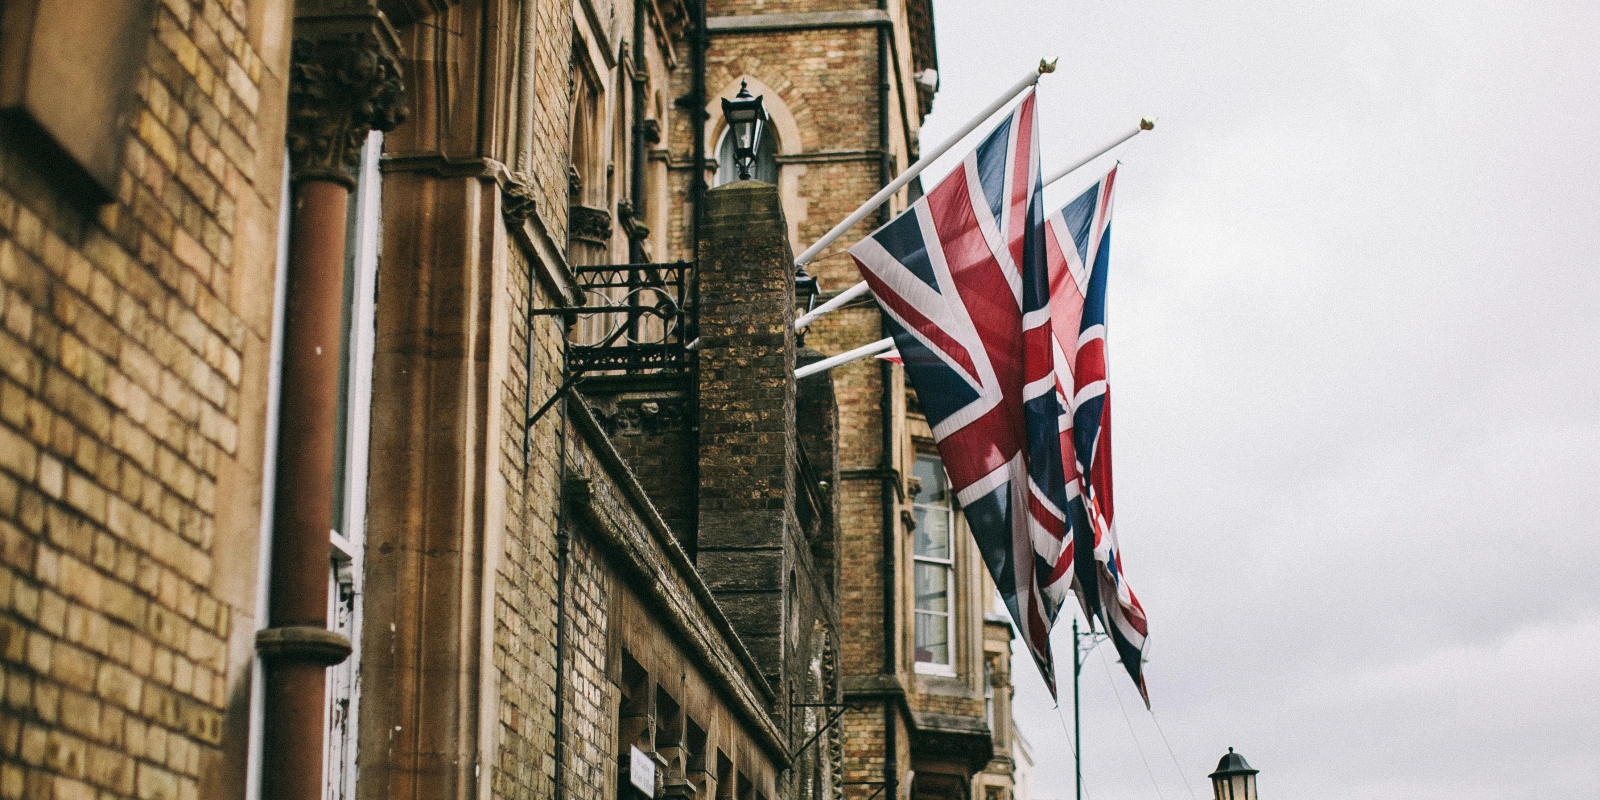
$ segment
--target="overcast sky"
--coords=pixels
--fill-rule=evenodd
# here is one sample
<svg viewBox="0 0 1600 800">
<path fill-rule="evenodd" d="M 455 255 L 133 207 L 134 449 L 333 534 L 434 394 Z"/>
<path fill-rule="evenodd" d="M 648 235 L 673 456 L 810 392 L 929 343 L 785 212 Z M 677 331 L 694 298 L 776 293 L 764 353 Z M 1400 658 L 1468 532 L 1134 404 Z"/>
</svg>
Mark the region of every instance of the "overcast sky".
<svg viewBox="0 0 1600 800">
<path fill-rule="evenodd" d="M 1149 692 L 1177 763 L 1104 644 L 1083 670 L 1085 778 L 1090 799 L 1210 797 L 1208 774 L 1231 745 L 1259 769 L 1264 800 L 1600 798 L 1600 199 L 1600 2 L 1102 2 L 935 0 L 942 87 L 923 135 L 925 147 L 940 141 L 1044 53 L 1060 55 L 1060 70 L 1040 83 L 1044 169 L 1047 174 L 1150 115 L 1161 118 L 1122 155 L 1112 250 L 1108 334 L 1116 419 L 1118 527 L 1130 579 L 1150 615 Z M 1036 798 L 1073 798 L 1069 693 L 1058 717 L 1027 659 L 1017 659 L 1017 717 L 1034 746 Z M 1089 172 L 1046 193 L 1059 205 L 1098 176 Z M 1070 662 L 1068 616 L 1056 627 L 1057 662 Z"/>
</svg>

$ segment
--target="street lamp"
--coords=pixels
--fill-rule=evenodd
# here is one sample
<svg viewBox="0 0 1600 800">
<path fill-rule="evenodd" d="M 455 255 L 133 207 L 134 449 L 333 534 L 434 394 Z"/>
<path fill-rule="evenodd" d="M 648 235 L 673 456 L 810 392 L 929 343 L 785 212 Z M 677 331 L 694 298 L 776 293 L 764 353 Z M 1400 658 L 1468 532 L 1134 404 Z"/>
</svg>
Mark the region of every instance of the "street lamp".
<svg viewBox="0 0 1600 800">
<path fill-rule="evenodd" d="M 1216 771 L 1209 775 L 1213 783 L 1215 800 L 1257 800 L 1256 776 L 1259 771 L 1250 767 L 1242 755 L 1236 754 L 1231 746 L 1228 753 L 1219 761 Z"/>
<path fill-rule="evenodd" d="M 754 162 L 768 116 L 764 108 L 762 96 L 750 96 L 745 81 L 741 81 L 741 88 L 732 100 L 722 99 L 722 107 L 725 119 L 729 127 L 729 135 L 733 137 L 735 161 L 741 181 L 751 179 L 750 170 Z"/>
</svg>

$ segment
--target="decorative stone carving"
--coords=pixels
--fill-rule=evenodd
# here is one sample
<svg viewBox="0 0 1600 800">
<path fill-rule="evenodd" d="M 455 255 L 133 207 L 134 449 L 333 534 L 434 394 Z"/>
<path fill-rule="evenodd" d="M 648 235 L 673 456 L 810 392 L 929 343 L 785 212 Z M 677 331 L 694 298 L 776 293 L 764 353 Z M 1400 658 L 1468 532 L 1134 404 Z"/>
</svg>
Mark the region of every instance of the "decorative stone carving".
<svg viewBox="0 0 1600 800">
<path fill-rule="evenodd" d="M 656 145 L 660 143 L 661 139 L 661 126 L 659 121 L 655 119 L 646 119 L 639 123 L 640 134 L 645 142 L 650 145 Z"/>
<path fill-rule="evenodd" d="M 535 213 L 536 203 L 533 189 L 520 175 L 501 185 L 502 193 L 502 210 L 507 219 L 516 225 L 528 219 Z"/>
<path fill-rule="evenodd" d="M 610 399 L 593 398 L 596 405 L 594 412 L 609 436 L 653 436 L 685 430 L 686 410 L 686 400 L 680 397 L 657 397 L 649 399 L 636 396 Z"/>
<path fill-rule="evenodd" d="M 630 202 L 624 199 L 619 201 L 617 211 L 618 219 L 629 239 L 635 241 L 643 241 L 649 237 L 650 230 L 636 214 Z"/>
<path fill-rule="evenodd" d="M 325 0 L 302 3 L 296 18 L 289 90 L 288 146 L 294 180 L 332 180 L 353 188 L 362 146 L 371 130 L 387 131 L 395 128 L 406 118 L 397 34 L 382 13 L 368 0 Z"/>
<path fill-rule="evenodd" d="M 612 221 L 610 213 L 605 209 L 595 208 L 579 205 L 571 205 L 569 212 L 569 235 L 571 239 L 600 245 L 608 245 L 612 232 Z"/>
</svg>

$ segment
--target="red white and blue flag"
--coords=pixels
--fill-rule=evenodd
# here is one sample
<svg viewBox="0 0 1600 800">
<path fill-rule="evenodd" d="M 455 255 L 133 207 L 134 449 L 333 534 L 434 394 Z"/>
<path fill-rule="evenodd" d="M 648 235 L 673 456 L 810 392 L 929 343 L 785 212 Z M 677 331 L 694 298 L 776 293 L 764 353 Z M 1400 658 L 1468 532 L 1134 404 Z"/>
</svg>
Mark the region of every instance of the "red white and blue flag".
<svg viewBox="0 0 1600 800">
<path fill-rule="evenodd" d="M 1115 528 L 1112 483 L 1111 410 L 1107 376 L 1105 307 L 1113 196 L 1117 171 L 1114 167 L 1105 177 L 1047 220 L 1046 253 L 1050 284 L 1050 300 L 1059 405 L 1065 410 L 1059 425 L 1067 488 L 1071 540 L 1052 570 L 1051 586 L 1070 580 L 1089 619 L 1098 616 L 1148 707 L 1149 699 L 1142 673 L 1142 651 L 1147 633 L 1146 614 L 1124 577 Z M 1092 553 L 1094 558 L 1074 558 L 1079 553 Z"/>
<path fill-rule="evenodd" d="M 1031 90 L 1009 115 L 949 176 L 897 217 L 849 250 L 885 313 L 888 326 L 930 426 L 962 510 L 994 581 L 1053 695 L 1055 687 L 1048 635 L 1069 587 L 1047 583 L 1068 541 L 1068 502 L 1059 422 L 1065 413 L 1057 384 L 1046 259 L 1046 238 L 1034 96 Z"/>
</svg>

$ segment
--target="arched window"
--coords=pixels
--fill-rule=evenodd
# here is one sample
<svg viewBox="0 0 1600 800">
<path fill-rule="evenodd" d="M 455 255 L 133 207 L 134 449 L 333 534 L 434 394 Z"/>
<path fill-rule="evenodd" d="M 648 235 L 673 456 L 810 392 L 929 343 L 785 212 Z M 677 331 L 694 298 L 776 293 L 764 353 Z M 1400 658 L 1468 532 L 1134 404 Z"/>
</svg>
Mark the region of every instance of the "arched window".
<svg viewBox="0 0 1600 800">
<path fill-rule="evenodd" d="M 775 185 L 778 181 L 778 166 L 776 159 L 778 149 L 773 130 L 769 126 L 758 144 L 755 162 L 750 171 L 752 179 Z M 718 186 L 738 180 L 739 174 L 734 157 L 734 142 L 728 131 L 724 130 L 717 151 L 717 167 L 712 186 Z"/>
</svg>

